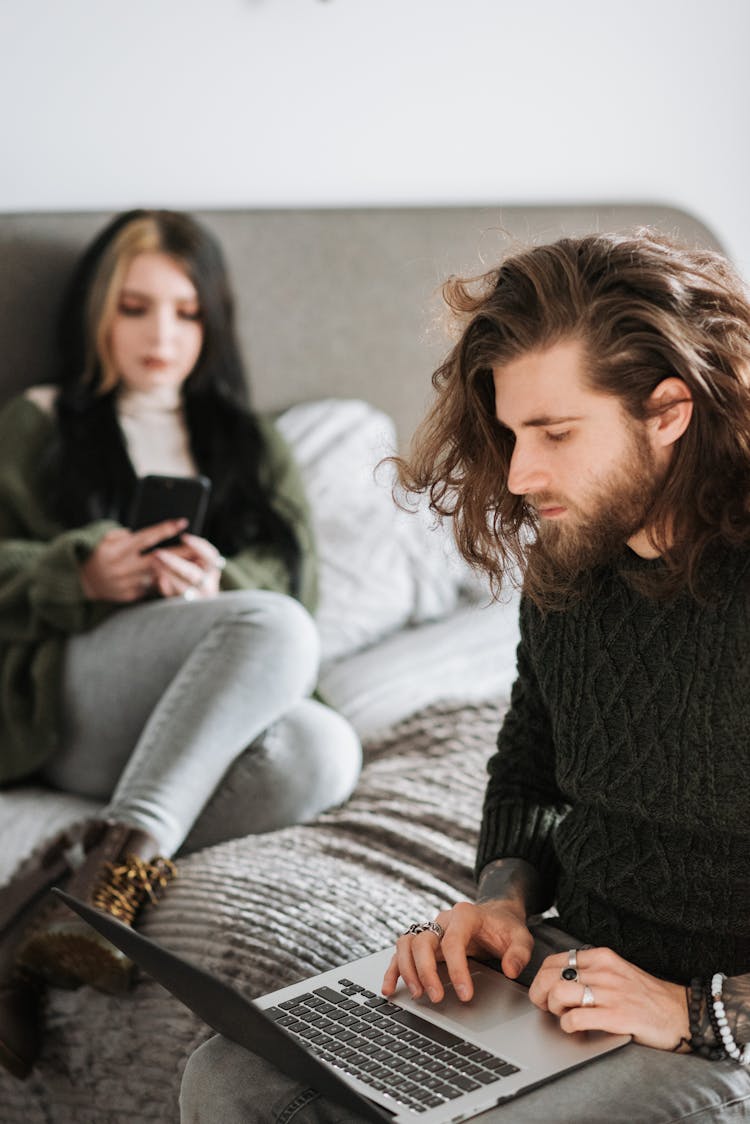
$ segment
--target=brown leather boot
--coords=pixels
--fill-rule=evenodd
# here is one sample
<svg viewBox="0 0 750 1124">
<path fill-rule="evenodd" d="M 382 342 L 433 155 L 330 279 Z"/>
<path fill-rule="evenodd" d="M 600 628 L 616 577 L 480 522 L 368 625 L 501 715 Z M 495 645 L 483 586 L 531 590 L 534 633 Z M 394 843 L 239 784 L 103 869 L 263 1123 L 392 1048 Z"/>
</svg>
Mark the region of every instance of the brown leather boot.
<svg viewBox="0 0 750 1124">
<path fill-rule="evenodd" d="M 67 885 L 67 892 L 130 925 L 146 901 L 156 902 L 176 872 L 173 862 L 157 855 L 158 843 L 147 833 L 129 825 L 108 821 L 101 821 L 93 826 L 85 842 L 86 857 Z M 118 993 L 127 989 L 131 982 L 133 965 L 125 955 L 59 901 L 48 905 L 23 940 L 17 955 L 17 966 L 57 986 L 70 987 L 88 984 L 106 992 Z"/>
</svg>

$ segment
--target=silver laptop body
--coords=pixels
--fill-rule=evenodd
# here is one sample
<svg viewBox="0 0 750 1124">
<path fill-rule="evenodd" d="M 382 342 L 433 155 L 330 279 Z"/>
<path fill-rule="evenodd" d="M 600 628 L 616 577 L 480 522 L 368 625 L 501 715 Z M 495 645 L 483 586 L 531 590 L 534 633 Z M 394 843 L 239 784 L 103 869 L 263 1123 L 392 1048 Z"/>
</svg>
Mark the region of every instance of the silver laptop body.
<svg viewBox="0 0 750 1124">
<path fill-rule="evenodd" d="M 555 1017 L 539 1010 L 529 1000 L 526 988 L 479 961 L 469 961 L 476 994 L 468 1004 L 458 999 L 442 964 L 439 971 L 447 993 L 440 1004 L 432 1004 L 426 997 L 415 1001 L 402 983 L 390 1002 L 385 1004 L 379 988 L 394 949 L 390 948 L 258 998 L 255 1003 L 274 1018 L 328 1064 L 333 1064 L 356 1090 L 393 1113 L 396 1122 L 439 1124 L 468 1119 L 521 1093 L 628 1043 L 631 1037 L 592 1032 L 565 1034 Z M 403 1074 L 404 1058 L 395 1052 L 392 1064 L 383 1058 L 384 1073 L 374 1079 L 345 1057 L 333 1062 L 320 1053 L 322 1036 L 310 1043 L 297 1023 L 314 1028 L 317 1024 L 309 1019 L 320 1007 L 293 1004 L 302 995 L 320 998 L 322 991 L 325 1003 L 345 1007 L 356 1025 L 381 1003 L 390 1009 L 376 1025 L 393 1024 L 393 1037 L 402 1036 L 406 1029 L 418 1034 L 414 1017 L 437 1029 L 445 1047 L 438 1064 L 443 1068 L 434 1074 L 440 1098 L 469 1082 L 475 1086 L 432 1105 L 426 1103 L 424 1070 L 418 1067 L 422 1104 L 409 1093 L 396 1090 L 388 1072 Z M 452 1057 L 469 1063 L 465 1073 L 453 1068 Z M 326 996 L 329 990 L 336 996 L 344 995 L 351 1007 Z M 451 1041 L 455 1037 L 478 1049 L 472 1052 Z M 506 1065 L 487 1062 L 486 1054 Z M 487 1080 L 494 1066 L 496 1080 Z M 363 1057 L 358 1049 L 351 1058 Z"/>
<path fill-rule="evenodd" d="M 468 1004 L 458 1000 L 441 965 L 446 997 L 440 1004 L 413 1000 L 402 983 L 390 1002 L 379 991 L 393 949 L 382 951 L 250 1001 L 230 985 L 138 931 L 59 890 L 52 891 L 214 1029 L 271 1062 L 293 1079 L 318 1090 L 368 1120 L 391 1120 L 401 1124 L 443 1124 L 471 1118 L 523 1092 L 626 1044 L 631 1038 L 592 1032 L 565 1035 L 554 1016 L 541 1012 L 530 1002 L 526 989 L 485 964 L 470 960 L 475 996 Z"/>
</svg>

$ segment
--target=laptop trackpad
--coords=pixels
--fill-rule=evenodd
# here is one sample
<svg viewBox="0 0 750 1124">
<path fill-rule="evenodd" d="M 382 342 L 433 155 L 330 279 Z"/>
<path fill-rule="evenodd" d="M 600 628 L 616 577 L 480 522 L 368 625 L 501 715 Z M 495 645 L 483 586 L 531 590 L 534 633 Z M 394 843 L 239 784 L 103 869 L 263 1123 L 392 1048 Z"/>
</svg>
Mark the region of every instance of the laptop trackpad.
<svg viewBox="0 0 750 1124">
<path fill-rule="evenodd" d="M 398 995 L 399 1004 L 416 1011 L 427 1009 L 455 1022 L 456 1026 L 463 1032 L 488 1030 L 521 1017 L 527 1017 L 536 1010 L 528 998 L 527 989 L 507 979 L 499 972 L 486 965 L 470 961 L 469 966 L 474 988 L 474 997 L 466 1003 L 458 998 L 444 965 L 439 965 L 439 974 L 445 990 L 445 997 L 440 1003 L 433 1003 L 425 996 L 417 1000 L 412 1000 L 405 995 Z"/>
</svg>

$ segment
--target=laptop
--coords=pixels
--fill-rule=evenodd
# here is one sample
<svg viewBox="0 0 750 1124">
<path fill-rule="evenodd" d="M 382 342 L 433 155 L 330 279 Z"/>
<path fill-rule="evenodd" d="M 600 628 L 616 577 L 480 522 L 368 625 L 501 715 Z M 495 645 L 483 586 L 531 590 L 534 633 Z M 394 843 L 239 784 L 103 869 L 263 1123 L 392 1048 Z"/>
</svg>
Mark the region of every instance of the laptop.
<svg viewBox="0 0 750 1124">
<path fill-rule="evenodd" d="M 441 965 L 446 996 L 440 1004 L 413 999 L 403 985 L 389 1001 L 380 994 L 380 985 L 393 951 L 392 947 L 250 1001 L 231 986 L 126 925 L 57 889 L 56 895 L 215 1030 L 262 1057 L 293 1079 L 308 1086 L 367 1120 L 405 1124 L 445 1124 L 468 1119 L 628 1043 L 631 1037 L 592 1032 L 565 1035 L 554 1016 L 539 1010 L 529 1000 L 526 989 L 483 962 L 469 961 L 476 995 L 468 1004 L 459 1001 Z"/>
</svg>

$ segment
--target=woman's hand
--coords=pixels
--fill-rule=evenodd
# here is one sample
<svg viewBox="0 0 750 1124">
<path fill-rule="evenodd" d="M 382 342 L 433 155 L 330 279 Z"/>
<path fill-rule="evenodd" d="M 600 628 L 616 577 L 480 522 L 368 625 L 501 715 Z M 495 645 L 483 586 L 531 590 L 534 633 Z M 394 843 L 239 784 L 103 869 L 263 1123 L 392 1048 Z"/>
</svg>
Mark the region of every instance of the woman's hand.
<svg viewBox="0 0 750 1124">
<path fill-rule="evenodd" d="M 437 971 L 437 962 L 444 961 L 457 995 L 465 1001 L 473 997 L 473 985 L 466 956 L 501 957 L 504 974 L 514 979 L 530 960 L 534 940 L 526 925 L 525 907 L 519 901 L 507 899 L 496 899 L 474 904 L 462 902 L 438 914 L 436 920 L 445 932 L 442 938 L 430 930 L 417 934 L 404 934 L 398 939 L 396 952 L 386 972 L 382 987 L 383 994 L 392 995 L 401 976 L 415 999 L 426 991 L 433 1003 L 443 999 L 444 989 Z"/>
<path fill-rule="evenodd" d="M 664 1050 L 673 1050 L 690 1039 L 689 1022 L 685 987 L 656 978 L 636 967 L 606 947 L 578 950 L 577 957 L 578 980 L 564 981 L 559 973 L 568 966 L 568 953 L 555 954 L 545 959 L 530 988 L 529 996 L 538 1007 L 559 1017 L 563 1031 L 600 1030 L 618 1034 L 631 1034 L 637 1043 Z M 581 1006 L 584 986 L 590 988 L 594 1002 L 593 1006 Z"/>
<path fill-rule="evenodd" d="M 217 549 L 210 542 L 198 536 L 185 533 L 179 545 L 154 551 L 153 557 L 156 588 L 162 597 L 209 598 L 219 593 L 221 574 L 225 561 Z"/>
<path fill-rule="evenodd" d="M 127 603 L 140 600 L 152 589 L 155 578 L 152 554 L 142 553 L 157 543 L 182 531 L 186 525 L 186 519 L 169 520 L 135 532 L 122 528 L 116 528 L 106 533 L 86 560 L 78 567 L 83 593 L 88 600 Z"/>
</svg>

